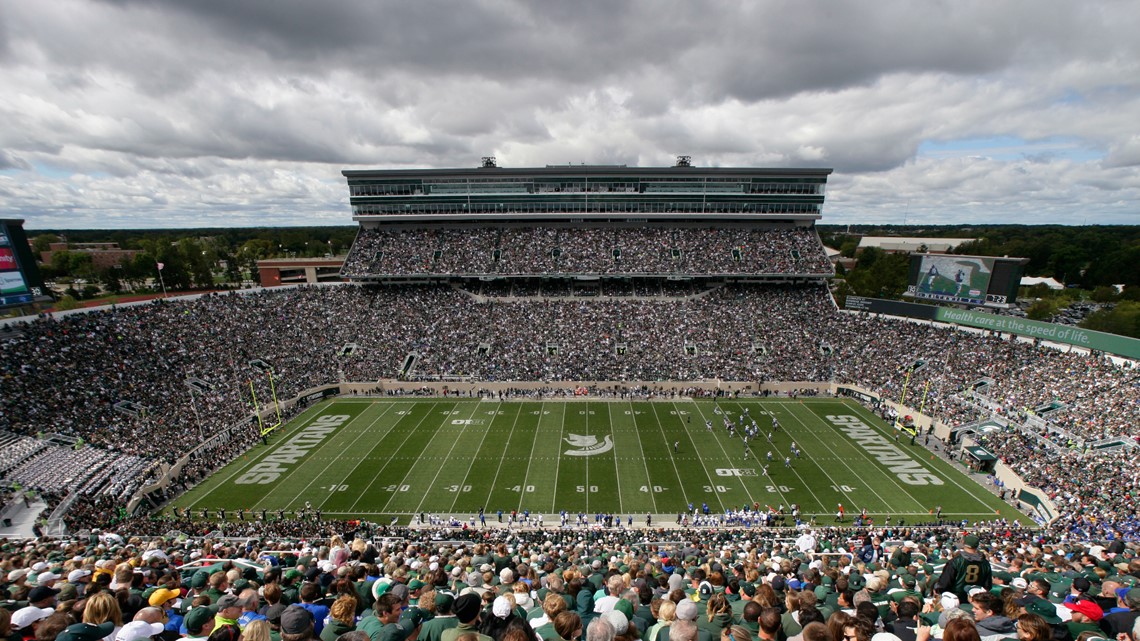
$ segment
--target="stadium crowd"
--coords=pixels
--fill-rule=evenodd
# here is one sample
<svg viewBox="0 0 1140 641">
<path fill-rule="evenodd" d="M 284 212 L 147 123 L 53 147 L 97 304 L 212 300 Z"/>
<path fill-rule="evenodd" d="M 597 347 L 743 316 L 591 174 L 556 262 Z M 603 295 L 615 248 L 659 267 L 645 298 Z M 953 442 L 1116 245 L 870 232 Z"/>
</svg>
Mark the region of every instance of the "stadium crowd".
<svg viewBox="0 0 1140 641">
<path fill-rule="evenodd" d="M 948 641 L 1086 641 L 1090 638 L 1136 641 L 1140 636 L 1140 560 L 1136 545 L 1114 537 L 1082 544 L 1019 529 L 804 529 L 761 536 L 730 531 L 703 532 L 700 536 L 674 531 L 533 531 L 387 528 L 364 522 L 318 523 L 325 532 L 302 536 L 292 533 L 225 539 L 189 534 L 134 537 L 99 531 L 68 540 L 4 543 L 0 560 L 0 633 L 10 639 L 49 641 L 313 641 L 716 641 L 926 641 L 933 638 Z"/>
<path fill-rule="evenodd" d="M 951 424 L 965 424 L 985 413 L 962 394 L 984 379 L 995 410 L 1014 420 L 1059 400 L 1068 407 L 1049 413 L 1048 420 L 1080 439 L 1137 438 L 1140 419 L 1140 376 L 1135 368 L 1094 354 L 1071 353 L 993 333 L 985 334 L 837 310 L 822 286 L 729 285 L 684 296 L 559 299 L 494 297 L 482 299 L 451 287 L 433 285 L 376 287 L 344 285 L 210 295 L 50 317 L 15 325 L 0 346 L 0 427 L 25 437 L 49 431 L 79 438 L 98 451 L 24 445 L 0 461 L 8 477 L 42 491 L 73 487 L 88 497 L 78 509 L 98 515 L 101 495 L 120 498 L 142 485 L 154 463 L 172 463 L 206 442 L 190 459 L 173 490 L 188 486 L 256 441 L 252 428 L 218 441 L 214 436 L 279 400 L 326 383 L 459 375 L 482 381 L 662 381 L 666 380 L 827 381 L 858 384 L 890 399 L 899 399 L 910 371 L 910 403 Z M 1107 527 L 1136 528 L 1135 498 L 1140 492 L 1136 475 L 1097 473 L 1128 454 L 1106 457 L 1074 451 L 1059 457 L 1011 434 L 994 440 L 1000 456 L 1072 508 L 1059 527 L 1084 531 Z M 660 230 L 607 230 L 652 244 L 660 241 Z M 1074 445 L 1045 430 L 1042 435 L 1064 450 Z M 503 236 L 540 232 L 525 228 L 502 231 Z M 1082 474 L 1053 473 L 1077 465 Z"/>
<path fill-rule="evenodd" d="M 833 270 L 813 229 L 770 229 L 666 227 L 609 228 L 605 227 L 475 227 L 403 228 L 362 228 L 341 272 L 348 276 L 435 274 L 662 274 L 830 274 Z"/>
</svg>

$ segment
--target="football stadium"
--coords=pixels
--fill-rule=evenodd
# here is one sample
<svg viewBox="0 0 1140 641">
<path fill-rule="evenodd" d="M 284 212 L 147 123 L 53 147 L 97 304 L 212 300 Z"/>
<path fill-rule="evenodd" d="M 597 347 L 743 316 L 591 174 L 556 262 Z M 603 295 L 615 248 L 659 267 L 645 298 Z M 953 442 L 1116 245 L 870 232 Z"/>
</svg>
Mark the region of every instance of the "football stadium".
<svg viewBox="0 0 1140 641">
<path fill-rule="evenodd" d="M 357 235 L 340 271 L 346 282 L 174 297 L 21 320 L 4 328 L 0 468 L 10 489 L 5 515 L 43 506 L 31 540 L 4 539 L 7 609 L 0 609 L 0 628 L 27 639 L 176 638 L 240 639 L 450 639 L 468 631 L 499 639 L 684 640 L 710 637 L 831 640 L 825 621 L 850 641 L 955 635 L 967 617 L 985 638 L 1122 639 L 1140 612 L 1136 465 L 1140 391 L 1129 344 L 1080 330 L 1054 331 L 980 312 L 859 298 L 839 308 L 827 285 L 834 272 L 817 232 L 831 169 L 698 168 L 681 156 L 675 166 L 574 165 L 525 168 L 412 169 L 343 171 Z M 1011 276 L 978 258 L 922 262 L 914 271 L 918 298 L 1005 302 Z M 82 623 L 54 610 L 83 606 Z"/>
</svg>

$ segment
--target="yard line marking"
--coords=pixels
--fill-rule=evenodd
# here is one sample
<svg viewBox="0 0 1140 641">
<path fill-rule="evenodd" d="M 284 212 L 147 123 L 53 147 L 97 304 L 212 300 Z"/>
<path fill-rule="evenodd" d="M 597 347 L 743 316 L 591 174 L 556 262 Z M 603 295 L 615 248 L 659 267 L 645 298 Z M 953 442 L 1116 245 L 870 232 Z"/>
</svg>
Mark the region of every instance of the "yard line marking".
<svg viewBox="0 0 1140 641">
<path fill-rule="evenodd" d="M 802 426 L 804 432 L 816 436 L 813 440 L 824 446 L 834 457 L 826 460 L 837 460 L 857 477 L 861 476 L 845 462 L 844 458 L 829 445 L 827 439 L 818 437 L 819 434 L 824 434 L 824 430 L 813 430 L 808 424 L 789 409 L 782 407 L 783 403 L 776 401 L 774 402 L 781 407 L 781 411 L 789 416 Z M 893 513 L 897 512 L 875 489 L 869 482 L 866 487 L 879 499 L 885 510 Z M 835 480 L 827 470 L 825 466 L 817 462 L 816 457 L 812 457 L 815 464 L 825 475 L 834 487 L 838 488 L 842 485 Z M 850 500 L 853 508 L 860 511 L 865 508 L 851 496 Z M 848 500 L 847 496 L 841 493 L 844 501 Z M 813 417 L 818 418 L 816 415 L 812 414 Z M 825 507 L 821 503 L 821 508 Z"/>
<path fill-rule="evenodd" d="M 727 462 L 728 467 L 735 467 L 735 465 L 720 439 L 718 434 L 714 433 L 714 439 L 718 444 L 724 455 Z M 745 482 L 743 477 L 736 477 L 748 496 L 750 505 L 755 505 L 757 502 L 751 493 Z M 685 429 L 687 435 L 690 441 L 694 443 L 694 451 L 695 449 L 695 440 L 692 435 L 690 430 Z M 681 416 L 675 402 L 672 403 L 677 414 L 679 421 Z M 777 491 L 780 495 L 783 502 L 787 502 L 782 492 L 779 491 L 777 486 Z M 702 420 L 705 420 L 703 410 L 701 413 Z M 683 428 L 685 423 L 682 423 Z"/>
<path fill-rule="evenodd" d="M 502 406 L 502 402 L 497 402 L 495 408 L 493 418 L 487 425 L 479 444 L 475 449 L 474 455 L 469 463 L 468 469 L 461 482 L 461 486 L 466 485 L 466 482 L 469 478 L 474 465 L 475 460 L 479 458 L 479 453 L 486 440 L 486 436 L 491 430 L 495 421 L 499 415 L 498 408 Z M 456 503 L 458 499 L 459 493 L 456 494 L 449 511 L 454 512 Z"/>
<path fill-rule="evenodd" d="M 356 442 L 365 435 L 371 433 L 372 427 L 384 417 L 394 406 L 389 403 L 380 414 L 376 418 L 369 422 L 367 427 L 358 434 L 356 438 L 349 445 L 344 451 L 349 451 Z M 294 502 L 302 498 L 312 484 L 315 483 L 318 478 L 320 478 L 321 474 L 317 474 L 309 483 L 293 500 Z M 329 498 L 327 494 L 326 496 L 317 507 L 318 509 L 322 508 Z M 343 484 L 342 482 L 348 478 L 346 477 L 341 479 L 341 483 L 337 483 L 337 485 Z M 356 418 L 363 416 L 364 412 L 363 413 Z M 334 460 L 339 459 L 339 457 L 335 457 Z M 367 408 L 365 412 L 368 412 Z M 349 425 L 351 425 L 350 421 Z"/>
<path fill-rule="evenodd" d="M 429 443 L 437 437 L 446 426 L 451 419 L 452 413 L 459 404 L 458 402 L 452 402 L 450 408 L 444 413 L 444 417 L 436 428 L 432 431 Z M 419 455 L 407 457 L 414 462 L 396 485 L 403 486 L 416 468 L 416 464 L 425 458 Z M 412 435 L 419 431 L 412 429 L 395 452 L 401 451 Z M 386 510 L 399 493 L 394 491 L 382 509 Z M 425 487 L 424 492 L 429 490 Z M 385 468 L 388 466 L 386 462 Z"/>
<path fill-rule="evenodd" d="M 505 455 L 508 450 L 511 441 L 519 418 L 523 414 L 524 403 L 519 403 L 519 412 L 516 414 L 509 433 L 502 450 L 499 456 L 499 460 L 493 480 L 488 492 L 487 500 L 483 502 L 485 506 L 490 505 L 490 500 L 498 481 Z M 539 415 L 541 418 L 541 411 Z"/>
<path fill-rule="evenodd" d="M 689 504 L 687 493 L 684 482 L 680 474 L 675 457 L 668 457 L 674 468 L 678 484 L 682 492 L 684 503 Z M 654 418 L 666 448 L 666 454 L 670 447 L 667 436 L 665 434 L 664 429 L 654 411 Z M 632 400 L 630 403 L 632 412 Z"/>
<path fill-rule="evenodd" d="M 866 454 L 866 452 L 855 444 L 855 449 L 861 458 L 871 464 L 871 469 L 876 470 L 902 491 L 904 495 L 917 505 L 920 509 L 924 507 L 920 501 L 919 501 L 899 484 L 897 480 L 884 470 L 882 464 Z M 821 417 L 805 407 L 804 410 L 816 420 L 827 426 L 827 433 L 833 435 L 842 433 L 828 423 Z M 899 511 L 882 497 L 875 488 L 868 484 L 868 488 L 877 496 L 889 512 L 893 514 Z M 798 404 L 794 403 L 789 405 L 790 409 L 789 412 L 800 424 L 805 424 L 793 410 Z M 858 476 L 860 475 L 847 462 L 846 458 L 840 456 L 840 462 L 851 471 Z M 821 440 L 828 448 L 834 452 L 825 439 Z M 806 428 L 811 432 L 810 428 Z"/>
<path fill-rule="evenodd" d="M 639 451 L 646 471 L 648 486 L 653 504 L 653 511 L 655 514 L 658 510 L 653 489 L 654 486 L 652 477 L 650 473 L 647 460 L 648 458 L 645 454 L 640 437 L 640 431 L 637 427 L 636 415 L 633 412 L 632 400 L 627 403 L 630 408 L 630 416 L 633 422 L 635 429 L 632 430 L 636 435 L 639 445 Z M 615 467 L 616 465 L 616 454 L 615 456 Z M 620 493 L 620 485 L 619 487 L 619 495 Z"/>
<path fill-rule="evenodd" d="M 707 468 L 699 456 L 697 457 L 701 464 L 701 469 L 705 472 L 706 476 L 710 483 L 710 487 L 714 489 L 717 484 L 709 473 Z M 721 508 L 720 510 L 721 514 L 725 511 L 723 502 L 717 492 L 713 491 L 713 494 Z M 694 454 L 696 454 L 696 445 L 692 438 L 682 426 L 682 430 L 684 430 L 687 438 L 688 438 L 693 449 Z M 649 403 L 653 409 L 654 415 L 660 426 L 662 424 L 657 412 L 656 403 Z M 662 433 L 664 436 L 664 429 L 662 426 Z M 668 444 L 666 439 L 667 447 Z"/>
<path fill-rule="evenodd" d="M 552 497 L 550 513 L 554 513 L 557 508 L 556 503 L 559 494 L 558 490 L 559 484 L 560 463 L 562 456 L 558 454 L 555 458 L 556 471 L 555 469 L 555 490 L 552 495 Z M 561 445 L 563 442 L 565 431 L 565 420 L 567 412 L 563 411 L 559 435 L 559 445 L 558 450 L 561 450 Z"/>
<path fill-rule="evenodd" d="M 388 456 L 378 471 L 374 474 L 372 479 L 349 509 L 349 511 L 354 511 L 357 505 L 364 497 L 368 495 L 368 491 L 377 480 L 381 478 L 383 472 L 392 461 L 397 458 L 394 456 Z M 425 414 L 408 433 L 401 442 L 392 452 L 393 455 L 397 453 L 411 436 L 417 431 L 419 427 L 432 413 L 439 404 L 438 402 L 433 402 Z M 369 456 L 381 446 L 381 441 L 378 441 L 369 452 Z M 356 464 L 358 466 L 369 457 L 366 457 Z"/>
<path fill-rule="evenodd" d="M 441 464 L 436 466 L 436 472 L 416 507 L 415 513 L 419 513 L 423 507 L 423 503 L 429 493 L 433 490 L 438 479 L 439 475 L 450 460 L 454 448 L 463 437 L 467 430 L 470 424 L 466 423 L 460 423 L 461 428 L 459 434 L 455 436 L 449 449 Z M 476 413 L 480 408 L 479 403 L 472 403 L 472 411 L 466 420 L 471 421 Z M 487 430 L 483 430 L 483 435 L 484 439 Z M 460 494 L 457 491 L 456 498 Z"/>
<path fill-rule="evenodd" d="M 236 476 L 260 462 L 260 460 L 275 450 L 281 444 L 277 444 L 271 447 L 266 447 L 257 455 L 244 465 L 238 466 L 236 470 L 219 483 L 209 490 L 204 492 L 202 496 L 186 507 L 186 509 L 192 509 L 217 490 L 223 486 Z M 323 403 L 319 403 L 292 420 L 290 423 L 294 421 L 307 427 L 314 421 Z M 212 479 L 212 474 L 200 484 L 191 489 L 190 491 Z M 305 413 L 310 413 L 313 415 L 305 419 Z"/>
<path fill-rule="evenodd" d="M 619 512 L 625 513 L 622 496 L 619 467 L 617 463 L 616 448 L 611 451 L 615 474 L 615 480 L 619 503 Z M 610 432 L 612 438 L 613 424 L 608 403 L 606 407 L 607 418 L 610 418 L 609 423 Z M 588 497 L 590 488 L 587 484 L 587 495 Z M 589 406 L 587 403 L 587 412 Z"/>
<path fill-rule="evenodd" d="M 953 483 L 980 503 L 988 510 L 989 506 L 985 504 L 986 503 L 970 490 L 956 481 L 951 475 L 943 474 L 940 471 L 940 475 Z M 857 403 L 853 401 L 851 402 L 859 409 L 856 411 L 862 411 L 870 416 L 874 416 L 871 412 Z M 882 432 L 882 429 L 874 425 L 874 421 L 867 423 Z M 929 466 L 933 469 L 933 466 Z M 957 472 L 956 468 L 954 471 Z"/>
<path fill-rule="evenodd" d="M 791 511 L 791 501 L 788 501 L 788 497 L 782 492 L 780 492 L 780 484 L 773 479 L 771 474 L 765 477 L 762 473 L 759 477 L 763 479 L 765 478 L 772 483 L 774 488 L 776 488 L 776 494 L 780 494 L 780 500 L 781 504 L 788 505 L 788 510 Z M 728 459 L 728 466 L 733 469 L 735 465 L 725 448 L 723 443 L 720 440 L 720 435 L 719 430 L 714 427 L 711 430 L 715 432 L 713 437 L 720 445 L 720 452 L 724 452 L 726 459 Z M 744 492 L 748 492 L 748 502 L 755 505 L 757 504 L 756 498 L 752 497 L 752 494 L 748 488 L 747 482 L 743 478 L 737 477 L 743 487 L 744 485 Z M 739 414 L 740 413 L 740 409 L 744 406 L 738 401 L 733 401 Z M 812 497 L 816 495 L 812 490 L 812 486 L 805 484 L 808 491 L 812 493 Z M 709 419 L 705 419 L 705 413 L 701 412 L 701 421 L 706 421 Z M 759 463 L 759 459 L 755 459 L 762 470 L 765 463 Z M 820 501 L 820 497 L 816 496 L 814 501 L 819 502 Z M 799 480 L 805 480 L 801 476 Z M 823 503 L 819 503 L 822 509 Z M 728 420 L 732 420 L 731 415 Z M 796 477 L 800 476 L 797 472 Z M 794 467 L 791 471 L 795 471 Z M 751 454 L 755 454 L 755 452 Z"/>
<path fill-rule="evenodd" d="M 533 460 L 534 450 L 539 439 L 537 437 L 533 439 L 531 451 L 528 460 L 527 470 L 524 476 L 524 481 L 521 487 L 518 510 L 519 514 L 523 512 L 523 500 L 526 494 L 527 484 L 531 467 Z M 540 407 L 539 421 L 539 425 L 541 425 L 543 413 L 541 413 L 545 406 L 545 400 Z M 565 414 L 565 404 L 563 404 L 563 411 Z M 538 431 L 538 426 L 536 426 L 536 436 Z"/>
</svg>

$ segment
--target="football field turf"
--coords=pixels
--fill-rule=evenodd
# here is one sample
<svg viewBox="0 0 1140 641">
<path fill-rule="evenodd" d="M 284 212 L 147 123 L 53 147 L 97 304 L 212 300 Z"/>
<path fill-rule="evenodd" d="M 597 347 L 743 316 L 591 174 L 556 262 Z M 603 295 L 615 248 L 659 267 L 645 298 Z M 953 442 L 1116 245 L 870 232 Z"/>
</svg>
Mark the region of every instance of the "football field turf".
<svg viewBox="0 0 1140 641">
<path fill-rule="evenodd" d="M 691 504 L 698 508 L 705 502 L 713 514 L 746 506 L 799 506 L 805 519 L 814 514 L 820 524 L 832 523 L 839 502 L 850 517 L 864 508 L 880 522 L 884 514 L 913 524 L 933 520 L 931 511 L 940 504 L 944 519 L 993 519 L 997 510 L 1010 520 L 1031 521 L 942 460 L 910 442 L 856 402 L 832 399 L 772 399 L 676 401 L 509 401 L 434 399 L 344 399 L 319 402 L 272 435 L 268 447 L 259 445 L 175 501 L 175 506 L 210 510 L 243 508 L 254 511 L 300 510 L 307 503 L 327 517 L 385 522 L 394 516 L 406 524 L 417 513 L 454 514 L 467 519 L 482 506 L 492 522 L 497 511 L 528 510 L 556 524 L 558 512 L 633 515 L 635 524 L 644 524 L 646 512 L 671 522 Z M 752 453 L 745 459 L 742 438 L 728 435 L 721 413 L 737 419 L 746 408 L 762 434 L 750 442 Z M 793 440 L 803 454 L 798 459 L 789 451 Z M 780 425 L 769 444 L 773 416 Z M 765 476 L 768 451 L 774 456 Z"/>
</svg>

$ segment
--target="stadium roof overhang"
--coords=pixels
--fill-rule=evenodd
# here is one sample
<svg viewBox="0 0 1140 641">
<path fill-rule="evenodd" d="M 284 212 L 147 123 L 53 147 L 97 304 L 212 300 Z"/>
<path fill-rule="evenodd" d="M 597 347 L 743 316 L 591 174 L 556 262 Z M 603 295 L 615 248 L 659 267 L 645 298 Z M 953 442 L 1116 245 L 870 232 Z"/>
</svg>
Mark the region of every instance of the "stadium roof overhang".
<svg viewBox="0 0 1140 641">
<path fill-rule="evenodd" d="M 576 212 L 533 214 L 514 212 L 501 213 L 425 214 L 397 214 L 353 215 L 353 221 L 363 223 L 430 223 L 491 222 L 535 224 L 539 223 L 596 222 L 692 222 L 708 224 L 730 221 L 739 222 L 798 223 L 802 225 L 822 218 L 820 213 L 772 214 L 740 213 L 714 213 L 705 214 L 689 212 L 629 214 L 583 212 Z"/>
<path fill-rule="evenodd" d="M 826 179 L 834 170 L 830 168 L 784 168 L 672 167 L 634 167 L 622 165 L 557 165 L 537 168 L 504 168 L 500 167 L 425 169 L 384 169 L 342 170 L 342 175 L 350 180 L 374 178 L 427 178 L 431 179 L 450 178 L 466 178 L 575 177 L 601 176 L 713 178 L 720 177 L 740 178 L 744 177 L 803 178 Z"/>
</svg>

